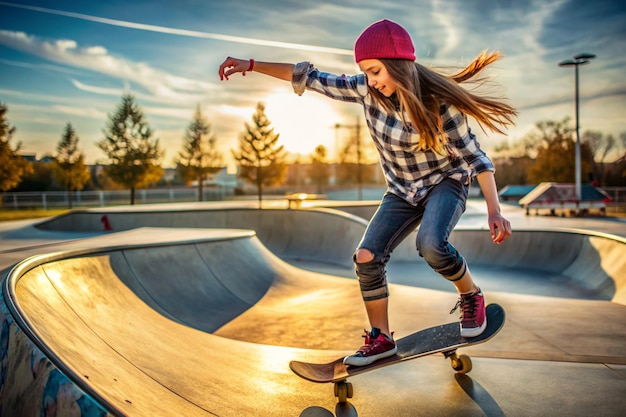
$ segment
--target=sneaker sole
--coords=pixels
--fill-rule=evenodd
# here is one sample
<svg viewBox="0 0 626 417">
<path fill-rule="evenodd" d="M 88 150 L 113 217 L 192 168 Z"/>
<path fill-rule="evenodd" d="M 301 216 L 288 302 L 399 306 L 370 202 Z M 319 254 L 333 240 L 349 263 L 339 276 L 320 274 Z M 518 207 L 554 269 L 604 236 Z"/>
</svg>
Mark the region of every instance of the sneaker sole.
<svg viewBox="0 0 626 417">
<path fill-rule="evenodd" d="M 485 330 L 487 326 L 487 322 L 486 317 L 485 319 L 482 326 L 474 328 L 465 329 L 461 328 L 460 333 L 461 337 L 468 337 L 466 338 L 476 337 L 482 334 Z"/>
<path fill-rule="evenodd" d="M 370 364 L 378 360 L 395 355 L 397 352 L 397 345 L 394 348 L 388 351 L 375 355 L 365 357 L 359 356 L 346 356 L 343 361 L 344 365 L 359 366 L 365 366 Z"/>
</svg>

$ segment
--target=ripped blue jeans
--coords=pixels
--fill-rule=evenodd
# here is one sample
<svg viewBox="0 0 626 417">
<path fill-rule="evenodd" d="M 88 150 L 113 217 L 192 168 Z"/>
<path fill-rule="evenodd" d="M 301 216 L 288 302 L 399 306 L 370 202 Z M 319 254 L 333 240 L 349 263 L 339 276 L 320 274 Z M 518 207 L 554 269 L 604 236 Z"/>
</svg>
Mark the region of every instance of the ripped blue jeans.
<svg viewBox="0 0 626 417">
<path fill-rule="evenodd" d="M 465 210 L 468 190 L 468 186 L 452 179 L 445 179 L 434 187 L 424 199 L 414 206 L 394 194 L 386 192 L 376 212 L 369 223 L 358 247 L 369 251 L 374 256 L 371 261 L 359 263 L 356 259 L 356 251 L 353 257 L 363 299 L 369 301 L 388 297 L 388 286 L 386 278 L 386 265 L 390 258 L 392 251 L 410 234 L 419 226 L 416 241 L 416 247 L 419 254 L 435 271 L 448 280 L 453 281 L 463 278 L 467 267 L 464 258 L 447 240 Z"/>
</svg>

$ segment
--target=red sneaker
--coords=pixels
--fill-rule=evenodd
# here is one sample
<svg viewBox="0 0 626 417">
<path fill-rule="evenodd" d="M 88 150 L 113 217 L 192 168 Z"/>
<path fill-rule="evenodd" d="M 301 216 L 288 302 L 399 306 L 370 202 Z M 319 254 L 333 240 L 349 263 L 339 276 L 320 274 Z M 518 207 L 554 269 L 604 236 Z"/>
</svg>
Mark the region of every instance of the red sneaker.
<svg viewBox="0 0 626 417">
<path fill-rule="evenodd" d="M 450 313 L 451 315 L 457 308 L 461 307 L 461 314 L 460 333 L 462 337 L 476 337 L 483 333 L 487 325 L 485 303 L 483 295 L 481 290 L 478 288 L 473 292 L 465 294 L 461 294 L 457 303 Z"/>
<path fill-rule="evenodd" d="M 344 358 L 343 363 L 347 365 L 358 366 L 363 366 L 368 365 L 380 359 L 395 355 L 397 352 L 397 346 L 393 339 L 381 333 L 379 329 L 373 327 L 372 332 L 365 331 L 364 337 L 365 339 L 365 344 L 354 354 Z"/>
</svg>

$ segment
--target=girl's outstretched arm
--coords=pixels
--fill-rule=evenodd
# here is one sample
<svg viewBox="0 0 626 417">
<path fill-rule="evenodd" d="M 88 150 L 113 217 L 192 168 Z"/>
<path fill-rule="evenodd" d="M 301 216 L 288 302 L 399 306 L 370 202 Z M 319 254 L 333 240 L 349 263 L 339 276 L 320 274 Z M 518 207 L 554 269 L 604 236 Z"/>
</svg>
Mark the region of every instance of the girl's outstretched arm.
<svg viewBox="0 0 626 417">
<path fill-rule="evenodd" d="M 294 67 L 294 64 L 284 63 L 278 63 L 262 62 L 250 60 L 245 60 L 229 57 L 219 66 L 219 72 L 220 80 L 228 79 L 228 77 L 238 72 L 245 76 L 247 71 L 252 71 L 268 75 L 286 81 L 291 81 Z"/>
</svg>

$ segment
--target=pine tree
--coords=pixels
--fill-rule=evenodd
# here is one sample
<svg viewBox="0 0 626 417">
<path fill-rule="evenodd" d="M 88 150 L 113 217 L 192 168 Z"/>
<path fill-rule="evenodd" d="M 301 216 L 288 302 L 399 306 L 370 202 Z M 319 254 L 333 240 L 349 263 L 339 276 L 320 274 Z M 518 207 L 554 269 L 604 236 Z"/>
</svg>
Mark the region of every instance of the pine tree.
<svg viewBox="0 0 626 417">
<path fill-rule="evenodd" d="M 158 139 L 152 139 L 153 132 L 150 128 L 141 110 L 134 100 L 133 95 L 125 95 L 115 114 L 110 117 L 104 130 L 105 138 L 97 143 L 98 147 L 106 153 L 108 165 L 105 169 L 106 174 L 115 182 L 130 189 L 130 205 L 135 203 L 135 189 L 158 182 L 162 176 L 163 171 L 160 165 L 162 156 Z"/>
<path fill-rule="evenodd" d="M 24 175 L 32 172 L 32 167 L 30 163 L 17 154 L 21 148 L 21 143 L 17 143 L 14 149 L 11 146 L 11 140 L 16 131 L 15 127 L 10 126 L 6 116 L 8 109 L 6 105 L 0 102 L 0 191 L 7 191 L 17 186 Z"/>
<path fill-rule="evenodd" d="M 259 208 L 261 208 L 263 192 L 263 187 L 279 184 L 284 181 L 287 169 L 286 162 L 286 153 L 283 146 L 278 144 L 279 134 L 274 133 L 271 123 L 265 113 L 265 105 L 259 101 L 256 111 L 252 117 L 252 125 L 245 123 L 246 131 L 239 137 L 239 151 L 232 150 L 233 157 L 240 163 L 240 177 L 251 183 L 256 185 L 258 194 Z"/>
<path fill-rule="evenodd" d="M 79 138 L 71 124 L 67 123 L 63 134 L 56 148 L 57 152 L 54 163 L 55 168 L 54 171 L 55 177 L 58 183 L 63 186 L 68 193 L 68 198 L 69 208 L 72 208 L 72 195 L 74 191 L 81 190 L 91 179 L 90 173 L 85 163 L 85 155 L 78 149 Z"/>
<path fill-rule="evenodd" d="M 199 105 L 194 114 L 193 119 L 186 131 L 182 150 L 175 161 L 179 174 L 186 182 L 197 181 L 198 185 L 198 197 L 199 201 L 203 201 L 203 183 L 207 179 L 208 175 L 216 173 L 220 170 L 223 162 L 222 155 L 216 148 L 216 139 L 215 135 L 211 133 L 211 127 L 204 117 Z"/>
</svg>

